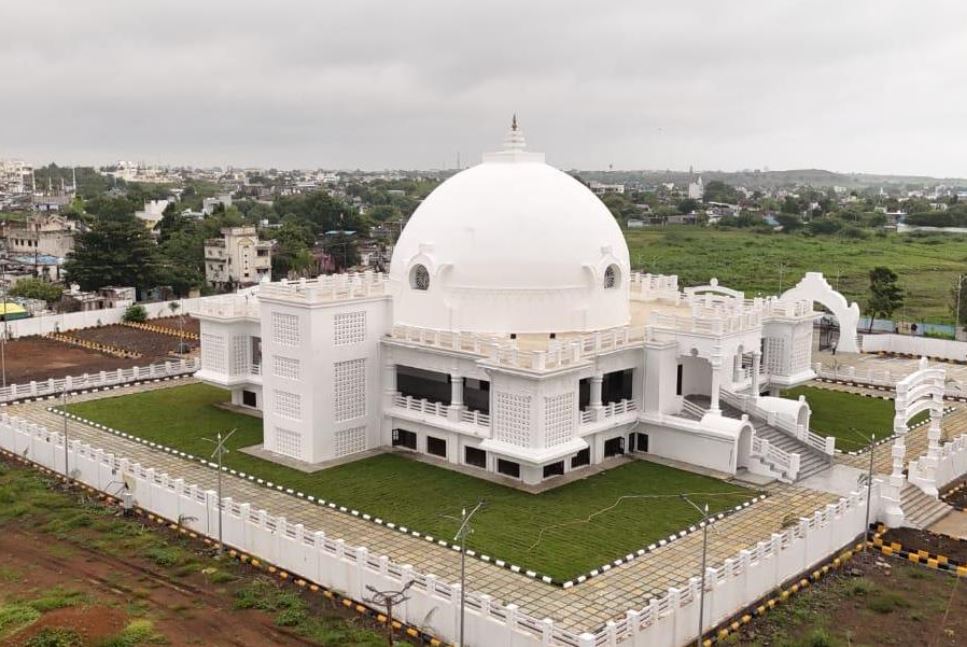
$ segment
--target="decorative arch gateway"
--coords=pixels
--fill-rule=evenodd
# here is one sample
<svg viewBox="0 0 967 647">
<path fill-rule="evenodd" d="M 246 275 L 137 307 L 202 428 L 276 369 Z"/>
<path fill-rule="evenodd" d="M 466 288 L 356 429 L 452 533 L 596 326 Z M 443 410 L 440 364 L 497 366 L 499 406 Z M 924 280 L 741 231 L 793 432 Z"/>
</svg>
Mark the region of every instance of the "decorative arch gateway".
<svg viewBox="0 0 967 647">
<path fill-rule="evenodd" d="M 929 495 L 937 496 L 936 473 L 940 452 L 941 420 L 943 413 L 946 370 L 938 366 L 930 367 L 926 358 L 922 356 L 918 369 L 897 383 L 893 431 L 896 437 L 892 449 L 892 471 L 882 489 L 887 524 L 894 527 L 902 525 L 904 514 L 900 506 L 900 495 L 906 479 L 904 473 L 906 449 L 905 438 L 910 420 L 924 411 L 929 411 L 928 446 L 927 454 L 919 459 L 917 472 L 911 471 L 910 481 Z"/>
<path fill-rule="evenodd" d="M 839 340 L 837 344 L 837 350 L 843 352 L 857 353 L 861 351 L 857 342 L 857 332 L 860 315 L 860 309 L 856 302 L 849 304 L 844 296 L 832 288 L 821 272 L 807 272 L 801 281 L 795 286 L 781 295 L 782 299 L 808 300 L 812 302 L 818 302 L 832 312 L 839 324 L 840 328 Z"/>
</svg>

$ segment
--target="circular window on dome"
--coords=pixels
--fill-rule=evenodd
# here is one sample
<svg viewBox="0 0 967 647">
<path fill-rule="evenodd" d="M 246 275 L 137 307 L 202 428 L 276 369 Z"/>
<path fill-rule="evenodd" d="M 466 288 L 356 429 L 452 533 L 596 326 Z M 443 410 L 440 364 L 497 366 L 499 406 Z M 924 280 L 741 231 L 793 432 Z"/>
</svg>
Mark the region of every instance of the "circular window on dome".
<svg viewBox="0 0 967 647">
<path fill-rule="evenodd" d="M 603 286 L 606 289 L 613 289 L 618 287 L 620 283 L 620 272 L 617 265 L 612 264 L 607 267 L 604 273 Z"/>
<path fill-rule="evenodd" d="M 428 290 L 430 282 L 430 276 L 426 267 L 422 264 L 418 264 L 411 269 L 410 276 L 410 284 L 412 289 L 425 291 Z"/>
</svg>

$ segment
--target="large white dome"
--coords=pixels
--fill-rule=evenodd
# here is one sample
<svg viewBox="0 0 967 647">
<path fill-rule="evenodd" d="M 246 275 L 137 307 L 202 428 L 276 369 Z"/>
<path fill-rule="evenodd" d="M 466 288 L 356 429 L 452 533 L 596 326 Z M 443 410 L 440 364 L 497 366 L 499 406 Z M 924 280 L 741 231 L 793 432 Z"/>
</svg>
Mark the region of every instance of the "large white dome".
<svg viewBox="0 0 967 647">
<path fill-rule="evenodd" d="M 395 323 L 444 330 L 501 334 L 587 331 L 627 325 L 629 318 L 628 289 L 629 253 L 622 233 L 610 211 L 589 189 L 570 176 L 544 163 L 543 154 L 524 152 L 524 141 L 515 121 L 502 152 L 485 155 L 483 163 L 453 176 L 431 193 L 411 217 L 394 250 L 390 271 Z"/>
</svg>

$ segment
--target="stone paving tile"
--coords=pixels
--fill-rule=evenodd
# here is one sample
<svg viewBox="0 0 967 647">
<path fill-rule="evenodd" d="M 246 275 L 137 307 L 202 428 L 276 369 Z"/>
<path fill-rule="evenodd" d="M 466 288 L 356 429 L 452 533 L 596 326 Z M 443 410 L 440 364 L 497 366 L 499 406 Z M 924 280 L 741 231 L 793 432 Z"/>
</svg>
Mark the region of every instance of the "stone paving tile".
<svg viewBox="0 0 967 647">
<path fill-rule="evenodd" d="M 627 609 L 642 607 L 651 597 L 662 595 L 670 586 L 685 586 L 689 577 L 700 573 L 702 533 L 694 533 L 569 589 L 557 588 L 474 559 L 467 560 L 468 589 L 492 595 L 498 602 L 518 604 L 522 611 L 538 618 L 550 617 L 561 626 L 577 631 L 593 630 L 608 620 L 622 616 Z M 411 564 L 423 573 L 432 573 L 446 581 L 457 581 L 460 557 L 453 551 L 257 485 L 241 478 L 225 477 L 222 491 L 236 501 L 245 501 L 314 530 L 323 530 L 330 536 L 342 538 L 354 545 L 364 545 L 376 554 L 385 554 L 397 562 Z M 836 500 L 836 496 L 791 485 L 775 484 L 766 487 L 768 498 L 715 524 L 715 530 L 709 532 L 709 565 L 713 566 L 779 531 L 785 522 L 803 517 Z M 213 470 L 71 420 L 70 436 L 197 485 L 213 489 L 217 476 Z M 50 402 L 14 404 L 6 411 L 56 430 L 63 426 L 63 419 L 45 410 Z M 142 385 L 73 397 L 74 401 L 105 397 L 185 384 L 181 381 Z"/>
</svg>

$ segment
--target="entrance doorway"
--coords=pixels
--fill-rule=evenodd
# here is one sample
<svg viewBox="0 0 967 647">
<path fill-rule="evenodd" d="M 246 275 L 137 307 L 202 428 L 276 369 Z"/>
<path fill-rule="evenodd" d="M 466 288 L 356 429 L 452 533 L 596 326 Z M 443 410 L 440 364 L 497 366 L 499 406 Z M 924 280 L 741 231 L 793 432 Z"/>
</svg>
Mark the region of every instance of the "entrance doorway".
<svg viewBox="0 0 967 647">
<path fill-rule="evenodd" d="M 604 442 L 604 457 L 606 458 L 618 455 L 621 455 L 625 453 L 624 448 L 625 441 L 624 437 L 616 437 Z"/>
</svg>

